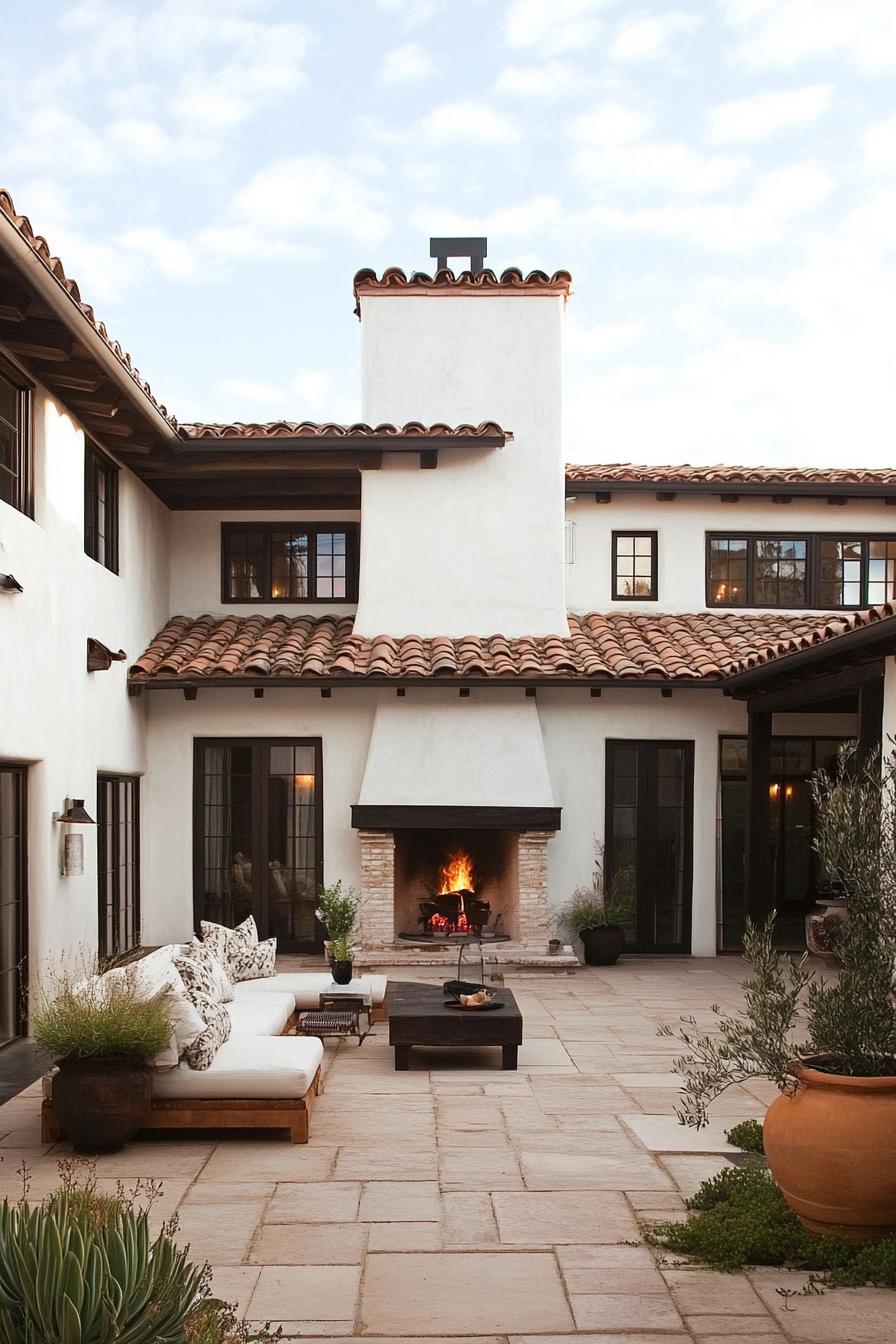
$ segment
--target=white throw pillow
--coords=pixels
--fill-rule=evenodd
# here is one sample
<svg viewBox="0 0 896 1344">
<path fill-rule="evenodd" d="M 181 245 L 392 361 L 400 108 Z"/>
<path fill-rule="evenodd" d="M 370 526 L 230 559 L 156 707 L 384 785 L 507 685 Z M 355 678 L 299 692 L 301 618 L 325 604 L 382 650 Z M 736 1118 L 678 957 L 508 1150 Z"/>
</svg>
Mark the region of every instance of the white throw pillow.
<svg viewBox="0 0 896 1344">
<path fill-rule="evenodd" d="M 276 953 L 277 941 L 275 937 L 251 946 L 241 945 L 232 946 L 230 950 L 229 972 L 234 982 L 239 982 L 273 977 L 276 973 Z"/>
<path fill-rule="evenodd" d="M 208 966 L 214 981 L 217 996 L 223 1004 L 232 1001 L 234 997 L 234 989 L 225 964 L 218 957 L 206 944 L 194 936 L 189 947 L 187 955 L 202 961 Z"/>
<path fill-rule="evenodd" d="M 176 1067 L 184 1053 L 206 1029 L 206 1022 L 188 996 L 182 979 L 176 968 L 172 964 L 170 978 L 168 1007 L 172 1029 L 172 1034 L 167 1045 L 150 1061 L 152 1068 L 165 1069 Z"/>
</svg>

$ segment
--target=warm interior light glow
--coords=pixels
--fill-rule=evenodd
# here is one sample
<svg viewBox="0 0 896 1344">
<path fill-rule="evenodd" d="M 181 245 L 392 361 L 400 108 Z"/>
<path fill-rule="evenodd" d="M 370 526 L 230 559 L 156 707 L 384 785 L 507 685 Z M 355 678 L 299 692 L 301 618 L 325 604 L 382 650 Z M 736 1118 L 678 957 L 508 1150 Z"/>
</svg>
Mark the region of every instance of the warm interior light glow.
<svg viewBox="0 0 896 1344">
<path fill-rule="evenodd" d="M 779 795 L 781 786 L 779 783 L 772 783 L 769 787 L 769 795 L 772 800 L 777 799 Z"/>
<path fill-rule="evenodd" d="M 300 791 L 311 791 L 314 787 L 315 778 L 313 774 L 309 773 L 302 773 L 294 775 L 294 787 Z"/>
</svg>

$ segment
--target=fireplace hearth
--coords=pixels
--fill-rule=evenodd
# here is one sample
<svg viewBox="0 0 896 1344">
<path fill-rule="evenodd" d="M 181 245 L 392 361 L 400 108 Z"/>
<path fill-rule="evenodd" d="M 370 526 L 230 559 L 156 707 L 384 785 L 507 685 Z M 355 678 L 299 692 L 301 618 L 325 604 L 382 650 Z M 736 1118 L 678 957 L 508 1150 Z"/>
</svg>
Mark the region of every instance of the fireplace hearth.
<svg viewBox="0 0 896 1344">
<path fill-rule="evenodd" d="M 493 831 L 464 832 L 413 830 L 395 833 L 395 930 L 404 941 L 448 942 L 474 938 L 486 941 L 507 940 L 513 935 L 511 925 L 515 921 L 518 880 L 517 836 L 513 832 Z"/>
</svg>

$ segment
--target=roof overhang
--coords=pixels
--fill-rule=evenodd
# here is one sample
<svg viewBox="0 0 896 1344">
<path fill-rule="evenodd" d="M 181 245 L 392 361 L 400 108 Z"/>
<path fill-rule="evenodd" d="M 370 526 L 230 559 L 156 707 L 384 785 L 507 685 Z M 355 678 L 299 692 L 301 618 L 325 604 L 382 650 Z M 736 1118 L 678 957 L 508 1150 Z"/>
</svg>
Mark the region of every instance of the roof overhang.
<svg viewBox="0 0 896 1344">
<path fill-rule="evenodd" d="M 760 496 L 768 498 L 880 498 L 889 504 L 896 505 L 896 482 L 869 483 L 768 481 L 726 481 L 626 480 L 615 478 L 604 480 L 579 480 L 566 476 L 565 497 L 594 496 L 601 502 L 609 502 L 614 493 L 633 493 L 650 494 L 668 499 L 680 494 L 699 494 L 720 497 L 734 501 L 741 496 Z"/>
</svg>

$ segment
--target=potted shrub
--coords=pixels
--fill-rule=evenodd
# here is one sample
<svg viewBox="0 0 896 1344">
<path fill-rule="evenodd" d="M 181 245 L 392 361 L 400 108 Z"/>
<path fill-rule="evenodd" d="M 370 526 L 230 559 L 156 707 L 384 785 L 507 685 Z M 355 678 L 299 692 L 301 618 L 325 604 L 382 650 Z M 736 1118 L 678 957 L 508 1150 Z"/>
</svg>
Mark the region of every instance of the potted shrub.
<svg viewBox="0 0 896 1344">
<path fill-rule="evenodd" d="M 341 880 L 328 887 L 322 887 L 320 894 L 320 905 L 316 916 L 325 925 L 330 947 L 329 963 L 334 982 L 340 985 L 349 984 L 353 977 L 353 966 L 351 946 L 351 938 L 357 921 L 358 903 L 352 887 L 343 892 Z"/>
<path fill-rule="evenodd" d="M 172 1030 L 167 991 L 151 995 L 141 988 L 136 976 L 125 973 L 109 979 L 95 976 L 79 981 L 66 970 L 50 976 L 31 1015 L 32 1034 L 37 1044 L 59 1067 L 53 1078 L 53 1105 L 62 1127 L 78 1151 L 104 1152 L 117 1150 L 138 1131 L 148 1112 L 151 1099 L 149 1060 L 168 1044 Z"/>
<path fill-rule="evenodd" d="M 717 1011 L 717 1031 L 700 1035 L 693 1020 L 685 1018 L 677 1029 L 660 1029 L 683 1040 L 688 1053 L 675 1062 L 684 1079 L 681 1121 L 700 1128 L 712 1100 L 729 1085 L 764 1075 L 782 1090 L 764 1118 L 764 1147 L 769 1166 L 789 1205 L 811 1231 L 835 1231 L 867 1240 L 893 1234 L 896 1222 L 896 1022 L 896 755 L 890 755 L 881 771 L 878 757 L 860 764 L 852 747 L 842 752 L 833 776 L 818 771 L 812 781 L 817 817 L 816 850 L 830 877 L 842 885 L 850 911 L 838 934 L 839 975 L 831 980 L 776 951 L 773 942 L 774 915 L 760 928 L 748 923 L 743 946 L 753 974 L 744 982 L 745 1010 L 732 1017 Z"/>
<path fill-rule="evenodd" d="M 604 879 L 602 850 L 595 846 L 595 867 L 590 886 L 582 886 L 575 889 L 571 898 L 557 911 L 554 921 L 582 940 L 585 964 L 590 965 L 610 965 L 615 963 L 624 949 L 625 939 L 625 925 L 630 914 L 631 902 L 608 888 Z"/>
</svg>

